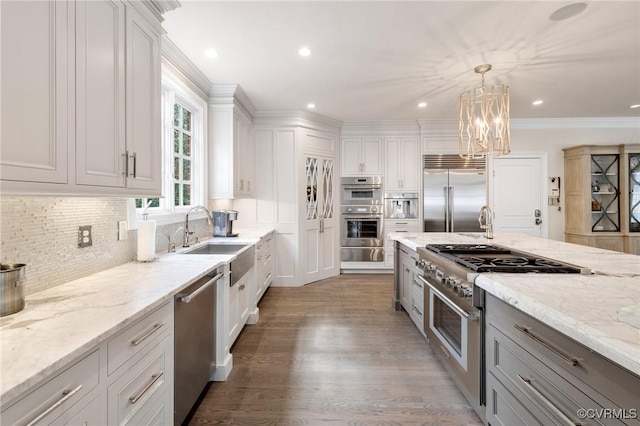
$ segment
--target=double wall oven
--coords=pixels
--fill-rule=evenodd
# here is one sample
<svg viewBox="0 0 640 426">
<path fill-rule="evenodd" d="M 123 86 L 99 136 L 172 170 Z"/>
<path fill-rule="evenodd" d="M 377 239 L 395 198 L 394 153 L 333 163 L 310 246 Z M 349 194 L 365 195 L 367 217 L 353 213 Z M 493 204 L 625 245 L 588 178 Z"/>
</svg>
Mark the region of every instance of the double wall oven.
<svg viewBox="0 0 640 426">
<path fill-rule="evenodd" d="M 484 311 L 484 295 L 482 290 L 474 287 L 474 281 L 479 274 L 485 272 L 520 273 L 585 273 L 581 268 L 531 254 L 496 245 L 470 244 L 434 244 L 418 248 L 419 260 L 416 265 L 421 272 L 418 278 L 425 286 L 424 316 L 425 320 L 424 329 L 432 349 L 480 417 L 485 420 L 484 353 Z"/>
<path fill-rule="evenodd" d="M 341 261 L 362 262 L 382 262 L 384 258 L 383 245 L 384 241 L 383 224 L 383 204 L 382 177 L 342 177 L 341 182 Z"/>
</svg>

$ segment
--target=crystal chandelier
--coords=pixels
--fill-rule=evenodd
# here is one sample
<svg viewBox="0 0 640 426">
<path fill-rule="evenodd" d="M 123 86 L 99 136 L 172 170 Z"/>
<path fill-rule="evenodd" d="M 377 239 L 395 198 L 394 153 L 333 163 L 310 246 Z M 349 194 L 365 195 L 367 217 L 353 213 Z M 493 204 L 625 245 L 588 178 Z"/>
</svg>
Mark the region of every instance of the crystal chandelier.
<svg viewBox="0 0 640 426">
<path fill-rule="evenodd" d="M 498 156 L 508 154 L 511 150 L 510 146 L 509 113 L 509 87 L 501 85 L 484 87 L 484 74 L 493 68 L 489 63 L 474 68 L 474 72 L 482 74 L 482 85 L 472 90 L 464 92 L 459 96 L 459 155 L 464 158 L 480 158 L 489 155 Z"/>
</svg>

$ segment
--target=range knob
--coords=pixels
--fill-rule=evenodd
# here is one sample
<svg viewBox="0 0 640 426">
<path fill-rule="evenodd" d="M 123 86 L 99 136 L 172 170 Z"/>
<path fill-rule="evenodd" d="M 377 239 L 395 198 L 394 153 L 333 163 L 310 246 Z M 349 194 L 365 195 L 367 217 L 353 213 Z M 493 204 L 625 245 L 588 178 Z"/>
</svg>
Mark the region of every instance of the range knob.
<svg viewBox="0 0 640 426">
<path fill-rule="evenodd" d="M 430 263 L 426 262 L 427 263 L 426 268 L 427 272 L 434 272 L 436 270 L 436 266 Z"/>
<path fill-rule="evenodd" d="M 473 293 L 471 288 L 469 288 L 469 287 L 461 284 L 458 290 L 458 294 L 460 297 L 467 298 L 471 298 Z"/>
<path fill-rule="evenodd" d="M 349 207 L 347 208 L 347 212 L 353 212 L 353 208 Z"/>
<path fill-rule="evenodd" d="M 371 209 L 371 213 L 378 213 L 378 207 L 376 206 L 372 206 Z"/>
<path fill-rule="evenodd" d="M 460 280 L 456 278 L 452 277 L 447 277 L 446 280 L 445 284 L 448 286 L 446 287 L 453 288 L 455 292 L 456 291 L 460 282 Z"/>
</svg>

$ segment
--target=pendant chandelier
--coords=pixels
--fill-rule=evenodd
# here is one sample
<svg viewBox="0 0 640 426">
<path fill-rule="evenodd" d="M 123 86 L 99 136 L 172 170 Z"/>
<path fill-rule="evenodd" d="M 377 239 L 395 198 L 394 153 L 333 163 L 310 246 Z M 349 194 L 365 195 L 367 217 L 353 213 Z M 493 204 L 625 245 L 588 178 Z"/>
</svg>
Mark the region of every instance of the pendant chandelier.
<svg viewBox="0 0 640 426">
<path fill-rule="evenodd" d="M 489 63 L 474 68 L 475 72 L 482 75 L 482 86 L 462 93 L 459 98 L 459 155 L 464 158 L 479 158 L 491 155 L 498 156 L 508 154 L 511 150 L 510 146 L 509 113 L 509 87 L 504 85 L 484 86 L 484 74 L 493 68 Z"/>
</svg>

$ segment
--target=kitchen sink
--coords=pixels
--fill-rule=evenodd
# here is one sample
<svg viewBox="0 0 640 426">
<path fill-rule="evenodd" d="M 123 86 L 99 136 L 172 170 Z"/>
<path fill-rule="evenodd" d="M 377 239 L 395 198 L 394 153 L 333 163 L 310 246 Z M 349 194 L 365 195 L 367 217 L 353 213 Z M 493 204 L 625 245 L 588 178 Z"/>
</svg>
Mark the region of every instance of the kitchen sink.
<svg viewBox="0 0 640 426">
<path fill-rule="evenodd" d="M 205 254 L 209 255 L 222 254 L 234 254 L 246 247 L 249 244 L 219 244 L 207 243 L 209 244 L 202 245 L 187 251 L 183 252 L 183 254 Z"/>
</svg>

